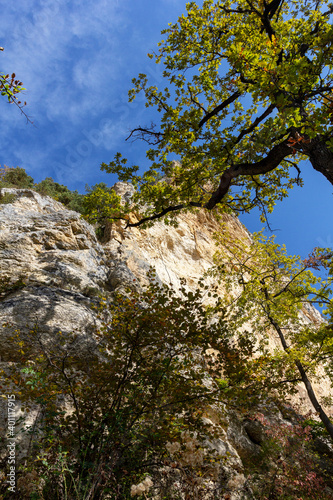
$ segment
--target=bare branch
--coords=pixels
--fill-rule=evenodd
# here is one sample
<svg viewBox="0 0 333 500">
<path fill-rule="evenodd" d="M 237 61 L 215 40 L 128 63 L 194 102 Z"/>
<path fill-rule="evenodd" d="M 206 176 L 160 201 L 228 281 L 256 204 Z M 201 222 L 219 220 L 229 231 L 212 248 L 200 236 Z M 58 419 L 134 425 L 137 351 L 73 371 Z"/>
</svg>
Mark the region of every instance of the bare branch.
<svg viewBox="0 0 333 500">
<path fill-rule="evenodd" d="M 146 128 L 138 127 L 134 129 L 130 132 L 130 134 L 126 139 L 126 141 L 133 137 L 133 142 L 139 139 L 143 140 L 146 142 L 151 145 L 155 145 L 159 144 L 162 140 L 164 135 L 166 135 L 162 132 L 158 131 L 154 131 L 155 126 L 156 125 L 152 124 L 150 129 Z M 153 139 L 149 138 L 154 138 L 154 141 Z"/>
</svg>

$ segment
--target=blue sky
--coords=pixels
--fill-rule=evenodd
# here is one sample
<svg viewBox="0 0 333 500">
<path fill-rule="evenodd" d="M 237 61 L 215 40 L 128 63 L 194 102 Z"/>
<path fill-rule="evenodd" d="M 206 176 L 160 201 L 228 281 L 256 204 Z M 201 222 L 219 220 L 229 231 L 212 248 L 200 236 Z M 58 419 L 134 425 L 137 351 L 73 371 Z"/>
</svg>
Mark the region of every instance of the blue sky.
<svg viewBox="0 0 333 500">
<path fill-rule="evenodd" d="M 25 110 L 35 125 L 30 125 L 14 106 L 0 99 L 1 127 L 0 142 L 1 146 L 0 165 L 23 167 L 37 182 L 50 175 L 56 181 L 83 192 L 86 184 L 92 185 L 102 181 L 112 186 L 116 179 L 100 171 L 100 163 L 111 161 L 118 150 L 133 163 L 147 167 L 144 143 L 124 143 L 129 131 L 136 126 L 149 124 L 155 117 L 148 112 L 141 97 L 128 105 L 127 92 L 131 85 L 131 79 L 140 72 L 148 74 L 151 84 L 163 86 L 162 68 L 147 58 L 147 53 L 156 49 L 161 30 L 185 11 L 185 0 L 97 0 L 93 2 L 84 0 L 52 0 L 28 1 L 19 0 L 15 2 L 3 2 L 0 43 L 6 50 L 0 53 L 1 62 L 0 70 L 9 73 L 15 72 L 26 88 L 24 98 L 28 104 Z M 333 187 L 306 162 L 302 167 L 305 187 L 293 189 L 289 198 L 278 205 L 269 221 L 279 243 L 286 243 L 288 252 L 306 256 L 314 246 L 333 246 Z M 241 218 L 251 232 L 260 230 L 262 226 L 256 213 Z"/>
</svg>

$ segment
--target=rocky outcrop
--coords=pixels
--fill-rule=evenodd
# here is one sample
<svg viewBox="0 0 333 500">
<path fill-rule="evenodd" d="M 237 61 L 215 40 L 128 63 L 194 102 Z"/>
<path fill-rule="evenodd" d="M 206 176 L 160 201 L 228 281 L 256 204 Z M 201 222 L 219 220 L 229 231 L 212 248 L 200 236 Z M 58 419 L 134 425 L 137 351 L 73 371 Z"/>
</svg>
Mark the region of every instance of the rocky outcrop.
<svg viewBox="0 0 333 500">
<path fill-rule="evenodd" d="M 30 283 L 61 288 L 82 293 L 86 288 L 103 286 L 107 279 L 107 270 L 105 266 L 103 249 L 98 243 L 93 228 L 81 218 L 78 213 L 64 209 L 63 205 L 48 197 L 43 197 L 33 191 L 28 190 L 2 189 L 0 194 L 8 193 L 16 196 L 16 200 L 10 204 L 2 204 L 0 212 L 0 273 L 28 277 Z"/>
<path fill-rule="evenodd" d="M 9 279 L 9 285 L 5 294 L 2 298 L 0 310 L 0 325 L 9 324 L 2 330 L 0 354 L 2 360 L 10 360 L 13 355 L 11 337 L 14 329 L 18 329 L 27 334 L 34 325 L 38 325 L 41 335 L 51 335 L 60 329 L 66 332 L 79 331 L 83 336 L 90 333 L 95 323 L 95 318 L 91 310 L 89 297 L 102 291 L 108 284 L 108 270 L 105 264 L 105 255 L 95 236 L 94 229 L 81 218 L 79 214 L 64 209 L 63 205 L 48 197 L 43 197 L 31 190 L 1 189 L 1 195 L 8 194 L 15 196 L 15 201 L 9 204 L 0 204 L 0 277 Z"/>
<path fill-rule="evenodd" d="M 203 211 L 178 216 L 178 224 L 175 228 L 160 221 L 148 229 L 126 228 L 120 223 L 109 225 L 106 230 L 108 237 L 102 246 L 96 238 L 94 228 L 82 219 L 78 213 L 65 209 L 63 205 L 48 197 L 43 197 L 31 190 L 0 189 L 0 277 L 6 284 L 0 295 L 0 316 L 1 334 L 0 353 L 2 364 L 15 360 L 11 338 L 16 328 L 28 336 L 33 326 L 38 324 L 39 334 L 50 339 L 59 331 L 79 333 L 83 342 L 90 342 L 97 319 L 91 307 L 97 295 L 105 290 L 111 291 L 138 281 L 145 281 L 147 271 L 153 266 L 159 281 L 170 284 L 177 291 L 182 280 L 186 280 L 186 287 L 195 290 L 199 279 L 213 264 L 213 256 L 216 250 L 213 234 L 218 230 L 218 225 L 213 216 Z M 263 438 L 262 427 L 259 422 L 245 421 L 234 413 L 226 411 L 225 416 L 212 416 L 212 425 L 219 426 L 219 438 L 206 445 L 217 452 L 221 460 L 229 459 L 213 482 L 206 488 L 216 491 L 216 481 L 224 485 L 219 494 L 234 500 L 254 497 L 245 475 L 245 464 L 257 457 Z M 237 218 L 230 215 L 223 218 L 231 237 L 251 240 L 251 236 Z M 115 189 L 129 202 L 132 192 L 125 183 L 119 183 Z M 319 321 L 321 315 L 311 308 L 303 311 L 305 321 Z M 301 400 L 304 391 L 301 387 L 296 399 L 304 412 L 310 407 L 306 400 Z M 281 424 L 291 422 L 275 407 L 275 417 Z M 327 394 L 328 388 L 322 384 L 316 389 L 322 394 Z"/>
</svg>

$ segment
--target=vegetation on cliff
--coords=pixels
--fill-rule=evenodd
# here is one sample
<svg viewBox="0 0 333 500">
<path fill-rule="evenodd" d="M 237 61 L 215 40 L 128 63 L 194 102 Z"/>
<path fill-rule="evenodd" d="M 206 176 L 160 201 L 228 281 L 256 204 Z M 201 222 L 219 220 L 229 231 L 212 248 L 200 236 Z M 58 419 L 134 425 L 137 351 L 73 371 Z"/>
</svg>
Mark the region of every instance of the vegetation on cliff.
<svg viewBox="0 0 333 500">
<path fill-rule="evenodd" d="M 136 496 L 148 498 L 228 498 L 233 478 L 221 477 L 234 457 L 219 452 L 217 442 L 227 426 L 223 419 L 227 413 L 241 423 L 253 445 L 253 455 L 242 457 L 242 473 L 237 476 L 243 498 L 274 499 L 333 499 L 332 481 L 326 469 L 332 470 L 333 425 L 326 409 L 333 401 L 317 399 L 311 380 L 321 377 L 333 381 L 332 250 L 316 248 L 308 258 L 291 257 L 272 240 L 255 235 L 251 244 L 229 239 L 223 227 L 216 238 L 219 249 L 209 275 L 215 279 L 215 286 L 200 283 L 196 291 L 189 291 L 183 282 L 178 291 L 160 283 L 154 274 L 149 274 L 147 286 L 134 282 L 122 292 L 114 290 L 90 301 L 96 309 L 97 327 L 83 343 L 79 332 L 64 334 L 60 328 L 52 340 L 42 338 L 37 320 L 26 337 L 18 330 L 14 334 L 15 355 L 2 374 L 11 391 L 23 404 L 23 429 L 30 412 L 38 410 L 32 424 L 24 429 L 31 443 L 18 475 L 18 497 L 34 499 L 124 499 Z M 84 196 L 48 178 L 37 184 L 21 167 L 0 169 L 0 186 L 33 190 L 48 195 L 103 227 L 105 220 L 125 219 L 128 226 L 137 226 L 186 209 L 214 209 L 214 213 L 260 209 L 263 219 L 301 178 L 299 162 L 306 159 L 333 184 L 332 93 L 332 5 L 324 1 L 290 0 L 243 0 L 220 2 L 204 0 L 202 7 L 190 1 L 186 14 L 164 32 L 167 36 L 155 57 L 157 64 L 163 62 L 169 87 L 159 90 L 141 73 L 130 92 L 131 101 L 142 91 L 148 106 L 154 106 L 161 115 L 160 126 L 138 127 L 129 136 L 148 142 L 147 156 L 153 166 L 142 175 L 118 153 L 112 163 L 101 168 L 136 186 L 133 203 L 122 203 L 119 196 L 104 184 L 93 186 Z M 290 410 L 289 423 L 269 416 L 275 407 L 287 411 L 280 398 L 288 398 L 302 381 L 321 425 Z M 16 94 L 24 90 L 15 76 L 0 75 L 1 93 L 17 105 Z M 0 301 L 25 286 L 23 278 L 13 282 L 6 276 L 0 285 Z M 314 304 L 325 304 L 325 319 L 307 321 L 304 311 Z M 269 344 L 271 331 L 280 342 L 279 349 Z M 2 481 L 2 498 L 14 498 Z M 139 222 L 129 221 L 129 211 L 135 211 Z M 13 202 L 10 193 L 0 200 L 3 204 Z M 326 278 L 318 278 L 313 271 L 324 270 Z M 181 157 L 181 163 L 169 160 L 175 156 Z"/>
<path fill-rule="evenodd" d="M 328 477 L 316 457 L 310 423 L 291 411 L 293 425 L 272 419 L 274 405 L 291 392 L 298 380 L 293 367 L 296 357 L 306 363 L 305 357 L 294 345 L 285 357 L 280 350 L 273 352 L 266 348 L 267 328 L 263 323 L 258 331 L 244 331 L 241 327 L 248 318 L 242 314 L 248 310 L 253 314 L 252 304 L 242 303 L 244 296 L 240 295 L 231 310 L 227 298 L 215 294 L 210 285 L 202 283 L 195 292 L 188 291 L 184 284 L 177 292 L 166 285 L 160 285 L 152 272 L 147 286 L 141 287 L 135 282 L 124 293 L 116 292 L 100 298 L 96 303 L 99 325 L 91 337 L 83 342 L 79 332 L 65 334 L 60 330 L 52 340 L 43 338 L 37 322 L 26 337 L 17 331 L 13 337 L 16 363 L 8 368 L 6 382 L 17 388 L 12 391 L 22 403 L 23 420 L 38 408 L 37 419 L 24 429 L 30 441 L 28 454 L 20 472 L 18 483 L 20 498 L 51 499 L 123 499 L 144 494 L 146 498 L 176 498 L 183 495 L 193 498 L 214 498 L 228 493 L 228 481 L 219 480 L 222 465 L 227 465 L 232 456 L 221 455 L 216 444 L 222 435 L 226 412 L 245 423 L 248 434 L 259 450 L 243 460 L 245 476 L 242 485 L 249 498 L 269 499 L 278 498 L 327 499 L 333 498 L 326 484 Z M 318 359 L 318 351 L 313 350 L 311 360 Z M 204 305 L 208 297 L 213 305 L 208 308 Z M 289 296 L 288 284 L 281 294 Z"/>
</svg>

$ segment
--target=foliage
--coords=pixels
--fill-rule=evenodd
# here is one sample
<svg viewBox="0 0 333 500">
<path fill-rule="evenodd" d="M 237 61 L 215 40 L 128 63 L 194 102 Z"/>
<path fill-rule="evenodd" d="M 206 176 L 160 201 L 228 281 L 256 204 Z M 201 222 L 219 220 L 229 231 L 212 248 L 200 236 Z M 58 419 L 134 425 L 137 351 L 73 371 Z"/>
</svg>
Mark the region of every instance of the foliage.
<svg viewBox="0 0 333 500">
<path fill-rule="evenodd" d="M 129 93 L 129 100 L 133 101 L 140 92 L 144 95 L 147 107 L 154 107 L 160 115 L 159 124 L 149 127 L 141 126 L 133 130 L 129 138 L 143 140 L 149 147 L 146 154 L 152 165 L 143 175 L 139 175 L 139 166 L 127 166 L 127 161 L 119 152 L 109 164 L 102 163 L 102 170 L 119 175 L 119 180 L 132 182 L 138 190 L 135 196 L 137 210 L 143 210 L 143 222 L 193 207 L 204 207 L 211 209 L 218 205 L 225 211 L 248 211 L 257 205 L 264 220 L 276 203 L 288 195 L 288 190 L 296 184 L 301 184 L 299 162 L 308 157 L 314 167 L 333 184 L 332 91 L 332 5 L 323 0 L 274 0 L 270 2 L 259 0 L 246 0 L 228 1 L 204 0 L 202 7 L 192 1 L 186 5 L 187 13 L 161 33 L 166 37 L 160 43 L 159 53 L 147 55 L 164 66 L 165 87 L 161 89 L 149 84 L 147 76 L 143 73 L 133 80 L 134 87 Z M 170 160 L 180 158 L 181 164 Z"/>
<path fill-rule="evenodd" d="M 184 284 L 176 291 L 157 282 L 153 273 L 149 277 L 149 283 L 141 288 L 136 282 L 123 293 L 115 293 L 97 301 L 98 327 L 90 338 L 83 337 L 81 332 L 66 334 L 60 331 L 51 338 L 45 338 L 37 323 L 26 337 L 19 332 L 15 333 L 17 365 L 11 364 L 7 383 L 15 386 L 26 417 L 33 409 L 37 416 L 33 425 L 25 429 L 31 440 L 28 457 L 18 476 L 21 494 L 25 493 L 28 480 L 30 494 L 39 499 L 123 499 L 143 493 L 168 494 L 175 498 L 177 493 L 202 498 L 207 478 L 218 477 L 221 458 L 206 450 L 206 440 L 217 436 L 217 431 L 203 419 L 211 405 L 216 409 L 226 404 L 243 415 L 252 411 L 255 404 L 264 405 L 278 395 L 288 395 L 299 378 L 294 360 L 301 360 L 308 372 L 315 374 L 322 351 L 304 352 L 303 348 L 312 337 L 312 330 L 303 326 L 299 319 L 299 305 L 328 293 L 328 284 L 322 282 L 320 290 L 314 286 L 320 282 L 310 272 L 313 267 L 326 262 L 325 255 L 318 252 L 302 262 L 289 256 L 271 240 L 264 243 L 260 235 L 246 249 L 238 242 L 229 245 L 228 256 L 218 251 L 214 278 L 226 284 L 223 300 L 207 284 L 190 293 Z M 310 427 L 279 426 L 256 417 L 266 428 L 266 438 L 261 447 L 261 459 L 253 464 L 251 484 L 260 485 L 260 499 L 277 498 L 291 499 L 297 490 L 305 500 L 316 498 L 317 490 L 326 498 L 322 492 L 323 479 L 317 474 L 315 464 L 307 445 L 310 441 Z M 267 345 L 267 330 L 271 325 L 269 317 L 288 329 L 285 336 L 290 344 L 285 352 L 270 350 Z M 173 469 L 177 469 L 178 493 L 170 481 Z M 329 344 L 321 343 L 327 359 Z M 224 246 L 228 235 L 223 232 Z M 299 329 L 299 338 L 292 326 Z"/>
<path fill-rule="evenodd" d="M 188 432 L 186 442 L 193 436 L 192 453 L 199 452 L 203 436 L 210 435 L 210 431 L 201 419 L 209 402 L 217 401 L 220 391 L 214 382 L 207 379 L 210 369 L 205 352 L 217 334 L 215 328 L 209 324 L 209 316 L 202 305 L 203 291 L 188 292 L 183 284 L 178 294 L 152 279 L 144 290 L 130 289 L 124 294 L 116 293 L 111 300 L 102 299 L 98 309 L 100 325 L 91 341 L 84 343 L 79 333 L 67 335 L 60 331 L 53 341 L 42 338 L 37 325 L 30 333 L 28 340 L 17 332 L 17 340 L 24 367 L 19 373 L 13 366 L 12 378 L 20 393 L 20 399 L 28 410 L 32 403 L 37 404 L 40 418 L 30 430 L 33 451 L 27 461 L 26 472 L 36 471 L 45 481 L 44 494 L 48 498 L 98 498 L 108 493 L 111 498 L 129 498 L 131 486 L 140 484 L 145 474 L 172 463 L 172 459 L 167 450 L 167 444 L 183 440 L 184 432 Z M 183 465 L 187 475 L 196 474 L 195 460 Z M 199 462 L 201 471 L 211 466 L 212 454 Z"/>
<path fill-rule="evenodd" d="M 67 187 L 56 182 L 50 177 L 48 177 L 39 183 L 35 185 L 34 189 L 41 194 L 49 196 L 60 202 L 64 204 L 68 209 L 83 213 L 83 207 L 84 195 L 79 194 L 77 190 L 73 191 L 69 190 Z"/>
<path fill-rule="evenodd" d="M 5 97 L 9 104 L 14 104 L 19 108 L 21 112 L 26 118 L 28 122 L 32 123 L 30 119 L 24 111 L 23 108 L 28 104 L 24 101 L 22 104 L 19 94 L 23 93 L 25 89 L 22 82 L 17 78 L 15 73 L 9 74 L 3 73 L 5 72 L 0 72 L 0 91 L 1 95 Z M 4 47 L 0 47 L 0 51 L 4 51 Z"/>
<path fill-rule="evenodd" d="M 79 194 L 77 191 L 70 191 L 67 187 L 56 182 L 50 177 L 48 177 L 39 183 L 35 183 L 33 178 L 26 173 L 25 169 L 18 167 L 17 168 L 4 166 L 3 168 L 0 168 L 0 188 L 5 187 L 9 188 L 28 189 L 32 189 L 43 195 L 47 195 L 64 204 L 68 209 L 83 213 L 84 209 L 83 204 L 84 195 Z"/>
<path fill-rule="evenodd" d="M 123 205 L 121 201 L 121 197 L 111 188 L 110 188 L 104 183 L 99 183 L 92 187 L 86 186 L 87 193 L 83 200 L 83 212 L 86 218 L 90 223 L 97 224 L 98 229 L 97 233 L 103 235 L 106 223 L 107 220 L 112 221 L 119 219 L 121 215 L 129 210 L 129 204 L 127 203 Z"/>
<path fill-rule="evenodd" d="M 312 437 L 327 437 L 327 433 L 323 424 L 317 420 L 315 420 L 312 418 L 308 418 L 304 420 L 303 425 L 309 427 L 311 432 Z"/>
<path fill-rule="evenodd" d="M 86 186 L 87 195 L 79 194 L 77 190 L 71 191 L 68 187 L 55 182 L 50 176 L 38 183 L 35 183 L 33 178 L 26 173 L 25 169 L 18 167 L 17 168 L 5 166 L 0 169 L 0 188 L 32 189 L 44 196 L 49 196 L 65 205 L 68 209 L 76 211 L 84 215 L 89 222 L 96 225 L 96 231 L 97 235 L 103 236 L 106 222 L 119 219 L 129 210 L 129 203 L 122 203 L 121 197 L 117 195 L 113 189 L 109 187 L 104 183 L 97 184 L 92 187 Z M 15 195 L 6 193 L 0 199 L 0 203 L 12 203 L 15 199 Z"/>
<path fill-rule="evenodd" d="M 17 198 L 15 194 L 7 193 L 5 193 L 0 195 L 0 204 L 12 204 L 16 199 Z"/>
<path fill-rule="evenodd" d="M 331 255 L 330 249 L 318 249 L 306 259 L 295 256 L 288 256 L 285 247 L 276 244 L 273 237 L 266 239 L 259 233 L 254 235 L 252 243 L 231 240 L 226 231 L 217 235 L 217 244 L 226 250 L 219 250 L 216 255 L 216 266 L 211 272 L 225 287 L 226 293 L 224 304 L 228 311 L 228 327 L 232 333 L 226 341 L 226 347 L 223 352 L 229 352 L 224 361 L 226 373 L 236 390 L 246 391 L 246 394 L 258 394 L 258 384 L 262 383 L 261 394 L 265 385 L 269 394 L 273 390 L 290 392 L 295 384 L 303 382 L 311 402 L 333 440 L 333 426 L 314 393 L 310 380 L 317 375 L 319 366 L 326 368 L 327 375 L 332 377 L 333 342 L 331 325 L 321 321 L 305 306 L 319 303 L 327 305 L 326 315 L 331 314 L 331 288 L 332 278 L 329 274 L 326 280 L 315 275 L 311 270 L 329 266 Z M 276 334 L 277 340 L 275 347 L 269 340 L 268 332 Z M 310 315 L 311 322 L 303 315 L 307 310 Z"/>
<path fill-rule="evenodd" d="M 0 89 L 1 95 L 6 97 L 9 103 L 12 103 L 19 107 L 19 109 L 23 112 L 22 108 L 26 105 L 26 102 L 22 103 L 19 99 L 18 95 L 25 90 L 21 81 L 17 79 L 15 73 L 12 73 L 11 75 L 0 72 Z M 3 47 L 0 47 L 0 51 L 4 51 Z"/>
<path fill-rule="evenodd" d="M 325 490 L 325 483 L 324 479 L 317 469 L 316 457 L 311 451 L 312 438 L 310 426 L 273 423 L 262 414 L 256 414 L 252 418 L 262 424 L 265 435 L 259 458 L 256 464 L 252 464 L 253 469 L 252 474 L 255 483 L 257 473 L 261 474 L 266 469 L 265 482 L 258 478 L 258 491 L 255 491 L 257 499 L 266 500 L 277 498 L 283 500 L 295 499 L 310 500 L 331 500 L 333 495 L 329 490 Z"/>
<path fill-rule="evenodd" d="M 0 169 L 0 187 L 9 187 L 7 188 L 13 187 L 21 189 L 32 189 L 34 185 L 34 181 L 32 177 L 26 173 L 25 169 L 18 167 L 12 168 L 5 166 Z"/>
<path fill-rule="evenodd" d="M 9 103 L 13 103 L 20 107 L 26 105 L 26 101 L 22 106 L 22 102 L 18 100 L 17 94 L 21 93 L 24 89 L 22 85 L 24 84 L 16 78 L 15 72 L 10 75 L 1 73 L 0 76 L 0 90 L 2 96 L 6 96 Z"/>
<path fill-rule="evenodd" d="M 67 186 L 62 185 L 56 182 L 50 177 L 46 178 L 39 183 L 35 183 L 33 178 L 26 173 L 25 169 L 18 167 L 17 168 L 5 166 L 0 169 L 0 187 L 24 189 L 32 189 L 44 196 L 49 196 L 65 205 L 68 209 L 76 211 L 84 215 L 87 220 L 92 223 L 97 224 L 98 228 L 103 229 L 107 220 L 113 220 L 119 218 L 119 216 L 128 210 L 128 204 L 122 204 L 120 196 L 117 195 L 113 189 L 108 187 L 105 183 L 99 183 L 92 187 L 86 186 L 87 195 L 79 194 L 77 190 L 73 191 L 69 190 Z M 7 195 L 2 203 L 9 203 L 15 199 Z"/>
</svg>

